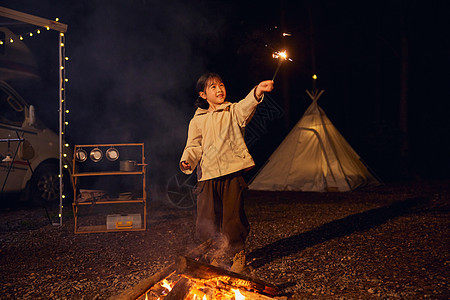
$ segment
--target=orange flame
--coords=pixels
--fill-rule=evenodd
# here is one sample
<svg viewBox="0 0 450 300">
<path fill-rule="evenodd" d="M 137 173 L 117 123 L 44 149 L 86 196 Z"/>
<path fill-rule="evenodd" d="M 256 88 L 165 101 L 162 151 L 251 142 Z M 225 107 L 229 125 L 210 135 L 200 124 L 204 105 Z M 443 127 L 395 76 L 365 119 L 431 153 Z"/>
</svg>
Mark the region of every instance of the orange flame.
<svg viewBox="0 0 450 300">
<path fill-rule="evenodd" d="M 172 290 L 172 286 L 170 282 L 165 279 L 160 283 L 162 287 L 168 289 L 166 290 L 170 291 Z"/>
</svg>

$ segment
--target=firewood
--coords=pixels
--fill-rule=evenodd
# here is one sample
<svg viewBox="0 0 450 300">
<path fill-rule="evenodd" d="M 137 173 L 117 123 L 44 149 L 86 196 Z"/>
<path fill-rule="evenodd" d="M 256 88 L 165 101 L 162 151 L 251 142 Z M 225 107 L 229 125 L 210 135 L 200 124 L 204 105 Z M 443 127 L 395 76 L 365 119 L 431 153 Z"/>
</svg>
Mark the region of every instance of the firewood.
<svg viewBox="0 0 450 300">
<path fill-rule="evenodd" d="M 111 297 L 110 300 L 134 300 L 145 294 L 150 288 L 163 279 L 167 277 L 174 272 L 176 268 L 174 262 L 168 266 L 162 269 L 158 272 L 151 276 L 143 280 L 137 285 L 122 292 L 121 294 Z M 196 256 L 200 253 L 202 253 L 212 245 L 212 240 L 208 240 L 188 252 L 188 255 L 192 255 Z"/>
<path fill-rule="evenodd" d="M 154 275 L 143 280 L 137 285 L 132 288 L 126 290 L 119 295 L 111 297 L 110 300 L 134 300 L 138 298 L 142 295 L 146 293 L 149 289 L 160 281 L 168 276 L 175 271 L 175 264 L 173 263 L 168 266 L 162 269 L 158 272 L 154 274 Z"/>
<path fill-rule="evenodd" d="M 193 284 L 189 279 L 182 277 L 174 286 L 170 292 L 164 297 L 164 300 L 176 300 L 185 299 L 185 298 L 188 294 Z"/>
<path fill-rule="evenodd" d="M 274 296 L 278 293 L 277 288 L 273 284 L 267 283 L 257 279 L 255 279 L 245 275 L 232 272 L 210 265 L 202 263 L 190 258 L 182 256 L 178 258 L 176 265 L 177 273 L 184 275 L 190 278 L 207 280 L 214 279 L 220 280 L 220 282 L 228 286 L 238 288 L 243 288 L 249 291 L 254 291 L 257 293 Z"/>
<path fill-rule="evenodd" d="M 270 296 L 269 296 L 246 290 L 242 287 L 238 288 L 226 285 L 222 282 L 217 283 L 214 279 L 207 280 L 203 280 L 191 278 L 189 279 L 194 283 L 192 287 L 188 296 L 194 295 L 195 294 L 199 299 L 203 299 L 203 295 L 208 295 L 207 299 L 235 299 L 235 294 L 234 290 L 237 289 L 244 296 L 246 300 L 265 300 L 276 299 Z"/>
</svg>

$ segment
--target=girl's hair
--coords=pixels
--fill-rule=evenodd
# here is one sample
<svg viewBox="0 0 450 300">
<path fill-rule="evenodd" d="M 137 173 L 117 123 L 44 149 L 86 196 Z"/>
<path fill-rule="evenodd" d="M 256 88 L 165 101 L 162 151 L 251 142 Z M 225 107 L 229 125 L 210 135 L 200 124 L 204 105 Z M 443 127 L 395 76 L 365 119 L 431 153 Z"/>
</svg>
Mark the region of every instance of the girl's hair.
<svg viewBox="0 0 450 300">
<path fill-rule="evenodd" d="M 217 79 L 222 82 L 222 78 L 216 73 L 204 73 L 197 81 L 196 86 L 197 98 L 194 105 L 199 108 L 207 109 L 209 108 L 209 104 L 206 99 L 201 98 L 199 95 L 200 92 L 205 91 L 206 87 L 207 84 L 210 79 Z"/>
</svg>

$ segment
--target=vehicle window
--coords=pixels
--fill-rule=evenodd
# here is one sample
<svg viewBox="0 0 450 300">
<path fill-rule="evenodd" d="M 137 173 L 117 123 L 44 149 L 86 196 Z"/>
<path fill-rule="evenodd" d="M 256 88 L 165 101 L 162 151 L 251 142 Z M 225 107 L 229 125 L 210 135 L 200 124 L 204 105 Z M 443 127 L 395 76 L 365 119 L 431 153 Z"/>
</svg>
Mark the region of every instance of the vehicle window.
<svg viewBox="0 0 450 300">
<path fill-rule="evenodd" d="M 17 126 L 21 126 L 23 123 L 25 118 L 24 109 L 23 105 L 14 97 L 2 89 L 0 89 L 0 123 L 7 124 Z"/>
</svg>

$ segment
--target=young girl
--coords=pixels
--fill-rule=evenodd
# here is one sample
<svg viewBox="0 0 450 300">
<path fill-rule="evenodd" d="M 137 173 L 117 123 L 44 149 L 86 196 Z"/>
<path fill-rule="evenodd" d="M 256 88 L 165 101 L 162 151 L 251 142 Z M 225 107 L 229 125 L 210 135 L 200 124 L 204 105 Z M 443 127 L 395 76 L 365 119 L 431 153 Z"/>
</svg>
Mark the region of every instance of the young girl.
<svg viewBox="0 0 450 300">
<path fill-rule="evenodd" d="M 245 143 L 243 134 L 245 126 L 249 123 L 258 105 L 263 99 L 264 92 L 269 92 L 273 90 L 273 80 L 268 80 L 260 83 L 242 100 L 237 103 L 225 102 L 226 94 L 225 86 L 220 76 L 214 73 L 206 73 L 199 78 L 196 86 L 199 97 L 196 102 L 197 109 L 189 125 L 187 142 L 180 161 L 180 169 L 186 174 L 191 174 L 196 167 L 198 184 L 196 231 L 196 236 L 202 240 L 222 238 L 226 240 L 226 251 L 230 257 L 234 257 L 231 271 L 240 272 L 245 268 L 244 244 L 249 232 L 249 224 L 245 214 L 242 194 L 246 184 L 241 173 L 251 168 L 255 165 Z"/>
</svg>

